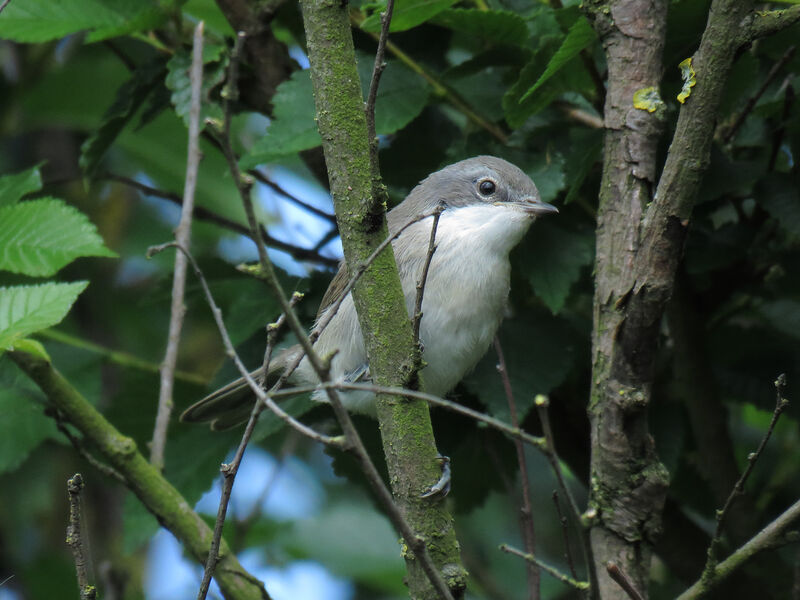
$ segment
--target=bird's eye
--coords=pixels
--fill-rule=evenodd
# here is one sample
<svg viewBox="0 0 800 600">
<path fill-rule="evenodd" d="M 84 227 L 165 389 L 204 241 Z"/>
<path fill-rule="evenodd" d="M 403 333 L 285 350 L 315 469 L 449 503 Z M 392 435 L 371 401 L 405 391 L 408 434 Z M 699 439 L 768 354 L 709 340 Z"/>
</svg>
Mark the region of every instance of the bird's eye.
<svg viewBox="0 0 800 600">
<path fill-rule="evenodd" d="M 496 190 L 496 186 L 494 182 L 488 179 L 480 181 L 478 188 L 480 193 L 485 196 L 489 196 L 493 194 Z"/>
</svg>

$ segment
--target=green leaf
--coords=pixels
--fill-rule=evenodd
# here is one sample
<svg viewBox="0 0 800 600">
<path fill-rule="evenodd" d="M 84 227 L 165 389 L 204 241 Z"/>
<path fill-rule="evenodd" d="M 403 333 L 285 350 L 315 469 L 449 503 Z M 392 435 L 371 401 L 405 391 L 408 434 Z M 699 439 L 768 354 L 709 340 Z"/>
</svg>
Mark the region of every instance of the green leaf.
<svg viewBox="0 0 800 600">
<path fill-rule="evenodd" d="M 7 175 L 0 177 L 0 207 L 7 206 L 15 203 L 27 194 L 40 190 L 42 186 L 41 173 L 40 175 L 39 164 L 25 171 L 11 175 Z"/>
<path fill-rule="evenodd" d="M 321 141 L 316 122 L 316 113 L 309 70 L 294 72 L 289 79 L 280 84 L 273 99 L 273 119 L 268 128 L 266 134 L 255 143 L 248 154 L 242 160 L 242 167 L 247 168 L 320 145 Z M 406 125 L 418 116 L 427 103 L 430 87 L 421 78 L 397 61 L 390 61 L 382 76 L 376 100 L 376 133 L 381 134 L 393 133 Z M 372 71 L 374 58 L 360 52 L 358 64 L 363 95 L 367 93 Z"/>
<path fill-rule="evenodd" d="M 418 116 L 427 103 L 429 92 L 429 86 L 423 79 L 398 61 L 389 61 L 381 77 L 376 100 L 375 113 L 375 125 L 377 134 L 391 134 L 402 128 Z M 374 56 L 363 53 L 357 53 L 358 68 L 362 89 L 362 94 L 365 99 L 368 94 L 374 63 Z"/>
<path fill-rule="evenodd" d="M 516 13 L 504 11 L 485 11 L 477 9 L 448 9 L 439 13 L 430 21 L 434 24 L 478 38 L 481 38 L 505 44 L 521 46 L 527 42 L 529 35 L 529 31 L 524 19 Z"/>
<path fill-rule="evenodd" d="M 254 144 L 249 153 L 242 161 L 242 167 L 249 168 L 276 158 L 318 146 L 321 142 L 315 119 L 316 115 L 309 70 L 295 71 L 288 80 L 279 85 L 273 98 L 273 118 L 265 135 Z"/>
<path fill-rule="evenodd" d="M 561 154 L 555 153 L 548 153 L 540 156 L 534 161 L 532 165 L 524 169 L 534 182 L 540 194 L 541 199 L 546 202 L 550 202 L 563 190 L 566 185 L 565 174 L 565 159 Z"/>
<path fill-rule="evenodd" d="M 578 64 L 574 61 L 569 61 L 560 68 L 559 77 L 549 77 L 533 94 L 527 95 L 527 91 L 531 89 L 538 81 L 550 62 L 551 53 L 549 47 L 544 47 L 537 52 L 530 61 L 520 72 L 519 78 L 508 90 L 503 98 L 503 106 L 506 120 L 512 128 L 519 128 L 528 117 L 541 111 L 562 94 L 570 91 L 580 93 L 588 92 L 591 86 L 591 82 L 582 65 Z M 522 99 L 524 93 L 526 98 Z"/>
<path fill-rule="evenodd" d="M 50 276 L 76 258 L 83 256 L 93 256 L 116 257 L 115 253 L 105 246 L 95 227 L 84 214 L 60 200 L 49 198 L 44 198 L 0 208 L 0 223 L 4 224 L 0 232 L 0 269 L 33 276 Z"/>
<path fill-rule="evenodd" d="M 223 54 L 224 46 L 215 44 L 206 44 L 203 48 L 203 60 L 204 64 L 201 94 L 201 107 L 200 122 L 201 130 L 205 125 L 206 118 L 221 120 L 223 116 L 221 107 L 210 100 L 210 94 L 212 90 L 223 82 L 228 61 L 227 55 Z M 191 53 L 188 49 L 181 49 L 173 55 L 167 64 L 168 73 L 165 81 L 168 88 L 172 92 L 171 100 L 176 112 L 188 127 L 191 98 L 191 81 L 190 77 Z"/>
<path fill-rule="evenodd" d="M 572 232 L 546 222 L 536 223 L 535 235 L 529 235 L 524 246 L 528 278 L 536 294 L 554 314 L 558 313 L 563 307 L 573 283 L 577 281 L 583 268 L 591 263 L 593 255 L 593 239 L 592 235 Z"/>
<path fill-rule="evenodd" d="M 57 430 L 52 419 L 45 417 L 42 408 L 44 398 L 36 386 L 10 360 L 2 360 L 0 364 L 0 473 L 10 472 L 20 466 L 30 453 L 46 439 L 58 437 Z"/>
<path fill-rule="evenodd" d="M 794 180 L 789 174 L 774 173 L 758 182 L 754 191 L 755 199 L 776 221 L 779 226 L 791 234 L 800 237 L 800 195 Z"/>
<path fill-rule="evenodd" d="M 8 349 L 16 340 L 59 323 L 67 313 L 79 294 L 86 288 L 88 282 L 82 281 L 73 283 L 47 283 L 39 285 L 4 287 L 0 287 L 0 351 Z"/>
<path fill-rule="evenodd" d="M 106 151 L 145 100 L 164 78 L 165 71 L 163 63 L 159 60 L 144 65 L 136 69 L 131 78 L 119 87 L 114 101 L 104 115 L 100 127 L 82 144 L 79 164 L 87 176 L 93 175 Z"/>
<path fill-rule="evenodd" d="M 455 0 L 396 0 L 394 6 L 390 28 L 390 32 L 398 32 L 407 30 L 417 26 L 429 20 L 452 5 Z M 371 15 L 365 18 L 361 25 L 362 30 L 374 33 L 379 32 L 381 28 L 381 20 L 380 15 L 385 9 L 386 3 L 382 2 Z"/>
<path fill-rule="evenodd" d="M 575 358 L 575 335 L 564 321 L 540 311 L 527 313 L 504 321 L 498 333 L 502 346 L 508 372 L 521 421 L 532 407 L 534 394 L 547 394 L 562 382 L 571 369 Z M 509 410 L 502 380 L 496 369 L 497 356 L 491 348 L 464 382 L 468 389 L 479 397 L 492 415 L 509 422 Z"/>
<path fill-rule="evenodd" d="M 585 17 L 581 16 L 574 22 L 561 45 L 548 63 L 546 68 L 533 85 L 520 98 L 519 102 L 525 101 L 548 80 L 559 71 L 570 61 L 595 40 L 596 35 L 591 25 Z"/>
<path fill-rule="evenodd" d="M 113 35 L 119 35 L 155 26 L 164 18 L 155 3 L 136 0 L 60 0 L 56 2 L 49 0 L 25 0 L 21 2 L 11 2 L 4 8 L 0 22 L 0 38 L 8 39 L 20 42 L 43 42 L 57 39 L 84 30 L 96 31 L 86 41 L 97 41 Z"/>
</svg>

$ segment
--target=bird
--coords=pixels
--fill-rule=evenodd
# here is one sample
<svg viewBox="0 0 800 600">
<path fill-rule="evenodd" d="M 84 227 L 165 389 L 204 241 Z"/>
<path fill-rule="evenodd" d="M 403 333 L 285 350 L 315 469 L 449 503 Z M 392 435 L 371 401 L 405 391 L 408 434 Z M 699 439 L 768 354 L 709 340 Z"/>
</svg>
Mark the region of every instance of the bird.
<svg viewBox="0 0 800 600">
<path fill-rule="evenodd" d="M 504 316 L 510 287 L 510 251 L 519 243 L 538 216 L 558 213 L 557 207 L 542 201 L 534 182 L 520 168 L 501 158 L 485 155 L 462 160 L 433 173 L 420 182 L 401 203 L 387 213 L 389 236 L 403 230 L 392 243 L 409 317 L 414 313 L 418 285 L 426 262 L 430 260 L 422 301 L 419 339 L 425 366 L 421 372 L 426 392 L 443 397 L 477 364 L 491 343 Z M 368 360 L 352 295 L 348 294 L 313 346 L 320 357 L 332 356 L 329 375 L 333 381 L 369 381 Z M 210 422 L 212 430 L 227 429 L 247 420 L 256 397 L 241 378 L 208 395 L 185 410 L 180 419 L 186 422 Z M 346 266 L 343 262 L 325 293 L 316 320 L 323 321 L 341 297 L 349 278 Z M 375 395 L 367 390 L 341 391 L 342 404 L 350 411 L 375 416 Z M 301 351 L 299 344 L 272 358 L 264 385 L 269 389 Z M 307 358 L 303 359 L 288 381 L 299 386 L 320 383 Z M 433 212 L 439 206 L 441 211 L 435 234 L 435 252 L 428 258 Z M 311 398 L 323 402 L 328 398 L 323 389 L 316 391 Z"/>
</svg>

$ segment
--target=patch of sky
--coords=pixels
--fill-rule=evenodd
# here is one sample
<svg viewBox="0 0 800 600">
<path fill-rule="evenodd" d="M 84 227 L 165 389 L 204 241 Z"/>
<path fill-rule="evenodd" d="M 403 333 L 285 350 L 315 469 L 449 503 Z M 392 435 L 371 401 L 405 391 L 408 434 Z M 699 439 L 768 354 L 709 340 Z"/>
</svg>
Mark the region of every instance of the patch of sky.
<svg viewBox="0 0 800 600">
<path fill-rule="evenodd" d="M 325 493 L 316 475 L 308 465 L 293 457 L 279 461 L 261 448 L 250 447 L 244 457 L 233 489 L 228 518 L 247 517 L 258 506 L 265 516 L 280 520 L 309 518 L 320 512 L 325 499 Z M 296 561 L 280 566 L 270 566 L 259 549 L 249 549 L 239 556 L 240 561 L 247 570 L 264 582 L 272 598 L 276 600 L 315 600 L 321 598 L 329 600 L 348 600 L 354 597 L 354 587 L 351 582 L 334 576 L 320 564 L 310 561 Z M 170 600 L 195 598 L 203 568 L 185 558 L 182 547 L 168 531 L 162 529 L 152 540 L 148 551 L 145 586 L 147 600 Z M 220 494 L 220 485 L 218 481 L 196 504 L 197 511 L 209 515 L 216 515 Z M 219 589 L 213 582 L 208 598 L 222 598 Z M 17 600 L 13 595 L 6 600 Z"/>
<path fill-rule="evenodd" d="M 229 509 L 232 518 L 245 518 L 253 512 L 258 502 L 261 512 L 273 519 L 284 520 L 298 519 L 312 516 L 320 510 L 325 500 L 325 493 L 316 475 L 305 463 L 294 457 L 286 457 L 281 463 L 268 453 L 258 447 L 249 447 L 240 466 L 234 487 Z M 196 511 L 213 516 L 216 515 L 221 491 L 221 484 L 218 479 L 209 491 L 201 497 L 196 506 Z M 226 460 L 232 460 L 232 455 Z"/>
</svg>

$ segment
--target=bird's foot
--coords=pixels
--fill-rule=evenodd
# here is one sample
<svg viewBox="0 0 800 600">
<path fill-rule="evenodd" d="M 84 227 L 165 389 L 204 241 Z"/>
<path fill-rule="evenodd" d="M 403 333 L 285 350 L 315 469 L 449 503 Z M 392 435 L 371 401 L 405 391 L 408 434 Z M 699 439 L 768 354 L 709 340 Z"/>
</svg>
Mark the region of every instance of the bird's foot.
<svg viewBox="0 0 800 600">
<path fill-rule="evenodd" d="M 451 477 L 450 458 L 440 454 L 436 459 L 440 462 L 442 474 L 438 481 L 420 496 L 421 498 L 444 497 L 449 493 L 451 484 Z"/>
</svg>

